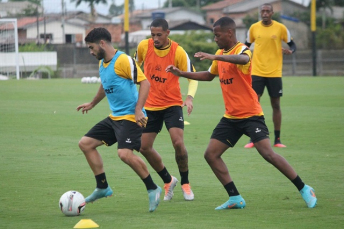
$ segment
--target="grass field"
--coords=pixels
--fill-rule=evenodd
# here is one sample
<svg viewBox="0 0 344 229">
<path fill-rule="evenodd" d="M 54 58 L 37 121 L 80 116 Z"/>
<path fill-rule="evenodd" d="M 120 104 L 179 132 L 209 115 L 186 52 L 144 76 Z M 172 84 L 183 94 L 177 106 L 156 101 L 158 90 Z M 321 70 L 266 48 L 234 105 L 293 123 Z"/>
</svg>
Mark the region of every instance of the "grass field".
<svg viewBox="0 0 344 229">
<path fill-rule="evenodd" d="M 185 120 L 192 124 L 185 127 L 185 140 L 189 155 L 190 180 L 196 199 L 190 202 L 184 201 L 180 187 L 176 186 L 174 198 L 169 202 L 162 202 L 154 213 L 148 213 L 148 199 L 144 185 L 132 170 L 117 158 L 116 147 L 100 147 L 108 180 L 114 191 L 114 196 L 88 205 L 82 215 L 77 217 L 66 217 L 59 211 L 58 202 L 61 195 L 68 190 L 78 190 L 86 196 L 92 192 L 95 187 L 95 180 L 82 153 L 78 147 L 79 138 L 96 123 L 110 113 L 107 102 L 103 101 L 85 116 L 75 110 L 78 104 L 90 101 L 96 93 L 99 84 L 81 84 L 80 79 L 28 80 L 17 80 L 0 81 L 0 176 L 0 228 L 56 228 L 60 229 L 71 228 L 82 219 L 91 219 L 104 228 L 286 228 L 344 228 L 344 151 L 344 77 L 284 77 L 284 96 L 282 100 L 283 121 L 282 128 L 282 139 L 287 148 L 275 149 L 290 162 L 304 181 L 315 188 L 318 199 L 318 206 L 314 209 L 308 209 L 297 190 L 285 177 L 259 156 L 255 149 L 243 149 L 244 144 L 248 141 L 248 137 L 243 136 L 234 149 L 230 149 L 223 155 L 241 195 L 245 198 L 247 205 L 244 210 L 215 211 L 214 208 L 227 200 L 227 194 L 203 158 L 203 153 L 208 143 L 211 132 L 224 113 L 224 108 L 218 81 L 210 82 L 201 82 L 194 102 L 194 110 L 190 117 L 185 116 Z M 170 172 L 179 178 L 173 150 L 166 129 L 157 138 L 155 147 L 161 154 L 166 165 Z M 261 101 L 268 127 L 273 132 L 268 94 L 264 94 Z M 162 182 L 153 169 L 149 166 L 153 179 L 162 187 Z M 186 80 L 181 79 L 184 89 Z"/>
</svg>

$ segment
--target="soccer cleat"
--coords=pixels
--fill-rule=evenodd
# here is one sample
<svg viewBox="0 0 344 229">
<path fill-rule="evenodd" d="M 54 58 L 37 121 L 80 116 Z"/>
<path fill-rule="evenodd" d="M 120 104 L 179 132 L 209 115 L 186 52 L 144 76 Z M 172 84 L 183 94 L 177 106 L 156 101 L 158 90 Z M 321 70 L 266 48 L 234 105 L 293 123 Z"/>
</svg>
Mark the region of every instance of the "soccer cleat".
<svg viewBox="0 0 344 229">
<path fill-rule="evenodd" d="M 112 196 L 113 192 L 111 188 L 110 187 L 109 185 L 106 189 L 102 189 L 98 188 L 95 189 L 92 194 L 85 198 L 85 202 L 87 203 L 96 201 L 98 199 L 105 197 Z"/>
<path fill-rule="evenodd" d="M 253 148 L 254 147 L 254 143 L 250 140 L 250 142 L 245 145 L 244 148 Z"/>
<path fill-rule="evenodd" d="M 152 190 L 148 190 L 149 204 L 149 211 L 151 212 L 155 211 L 155 210 L 158 206 L 160 202 L 160 197 L 162 190 L 158 185 L 157 188 L 158 189 Z"/>
<path fill-rule="evenodd" d="M 274 147 L 284 148 L 287 146 L 283 144 L 282 144 L 280 140 L 280 138 L 278 138 L 275 140 Z"/>
<path fill-rule="evenodd" d="M 231 196 L 228 201 L 221 205 L 215 208 L 215 210 L 235 209 L 241 209 L 245 207 L 246 205 L 245 200 L 240 196 L 242 195 L 237 195 L 239 196 Z"/>
<path fill-rule="evenodd" d="M 300 191 L 301 194 L 309 209 L 310 208 L 314 208 L 316 206 L 317 202 L 317 200 L 314 189 L 311 187 L 307 185 L 305 185 Z"/>
<path fill-rule="evenodd" d="M 190 184 L 184 184 L 181 186 L 183 193 L 184 199 L 189 201 L 194 199 L 194 193 L 192 192 Z"/>
<path fill-rule="evenodd" d="M 174 194 L 173 191 L 178 181 L 175 177 L 171 176 L 171 182 L 169 183 L 165 183 L 164 187 L 165 193 L 164 199 L 165 201 L 170 200 L 171 200 Z"/>
</svg>

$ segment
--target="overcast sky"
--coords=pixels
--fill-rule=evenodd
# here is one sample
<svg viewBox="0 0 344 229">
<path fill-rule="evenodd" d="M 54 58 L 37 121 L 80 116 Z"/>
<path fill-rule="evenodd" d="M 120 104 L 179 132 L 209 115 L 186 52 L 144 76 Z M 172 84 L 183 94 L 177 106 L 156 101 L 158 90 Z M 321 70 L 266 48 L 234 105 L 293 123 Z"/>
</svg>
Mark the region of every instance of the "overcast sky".
<svg viewBox="0 0 344 229">
<path fill-rule="evenodd" d="M 134 0 L 135 5 L 135 9 L 143 9 L 158 8 L 158 7 L 163 5 L 163 3 L 167 0 Z M 62 0 L 43 0 L 44 2 L 43 1 L 44 8 L 46 13 L 59 12 L 61 12 L 62 7 L 61 4 Z M 124 0 L 107 0 L 108 4 L 107 5 L 103 4 L 99 4 L 95 6 L 96 9 L 98 13 L 105 15 L 109 14 L 108 13 L 109 8 L 113 1 L 116 5 L 120 5 L 124 3 Z M 66 7 L 67 11 L 73 11 L 78 10 L 86 12 L 90 12 L 90 9 L 88 5 L 88 4 L 81 3 L 76 9 L 75 4 L 75 2 L 70 3 L 72 2 L 69 0 L 64 0 L 66 4 Z"/>
</svg>

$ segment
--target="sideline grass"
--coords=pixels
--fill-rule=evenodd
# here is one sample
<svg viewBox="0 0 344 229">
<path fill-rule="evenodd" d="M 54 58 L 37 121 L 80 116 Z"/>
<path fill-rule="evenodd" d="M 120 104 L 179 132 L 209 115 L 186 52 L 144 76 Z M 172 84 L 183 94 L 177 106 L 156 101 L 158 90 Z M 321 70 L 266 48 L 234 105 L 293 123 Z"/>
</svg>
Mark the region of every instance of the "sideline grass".
<svg viewBox="0 0 344 229">
<path fill-rule="evenodd" d="M 73 189 L 87 195 L 92 192 L 95 186 L 95 181 L 84 157 L 77 145 L 78 141 L 83 134 L 98 121 L 109 114 L 107 102 L 103 101 L 85 116 L 75 111 L 76 106 L 92 99 L 98 89 L 99 84 L 81 84 L 79 79 L 60 79 L 35 81 L 23 80 L 0 81 L 0 144 L 1 148 L 0 161 L 0 228 L 72 228 L 80 219 L 91 219 L 104 228 L 344 228 L 343 172 L 344 124 L 344 77 L 284 77 L 284 95 L 282 99 L 283 122 L 282 127 L 282 141 L 289 147 L 276 150 L 290 162 L 304 181 L 315 188 L 318 199 L 318 206 L 314 209 L 308 209 L 294 186 L 274 168 L 263 160 L 254 149 L 242 148 L 249 138 L 243 136 L 234 149 L 228 150 L 224 155 L 224 159 L 240 192 L 247 202 L 247 207 L 243 210 L 215 211 L 215 207 L 227 200 L 227 195 L 203 158 L 203 153 L 207 145 L 211 132 L 224 113 L 224 108 L 218 81 L 210 82 L 201 82 L 194 102 L 194 111 L 190 117 L 184 118 L 192 124 L 185 127 L 185 140 L 189 155 L 190 179 L 195 196 L 195 200 L 191 202 L 184 202 L 179 184 L 175 190 L 175 195 L 171 202 L 162 202 L 156 212 L 149 214 L 147 195 L 143 184 L 130 168 L 120 161 L 116 153 L 116 146 L 100 148 L 109 182 L 114 191 L 114 197 L 100 200 L 87 206 L 83 214 L 78 217 L 66 217 L 59 211 L 58 200 L 64 192 Z M 168 134 L 164 129 L 157 139 L 155 147 L 162 155 L 164 162 L 171 173 L 179 178 L 177 167 L 174 161 L 174 155 Z M 272 132 L 271 109 L 267 94 L 264 94 L 261 101 L 268 126 Z M 153 179 L 162 187 L 162 181 L 149 165 Z M 186 80 L 181 79 L 184 89 Z"/>
</svg>

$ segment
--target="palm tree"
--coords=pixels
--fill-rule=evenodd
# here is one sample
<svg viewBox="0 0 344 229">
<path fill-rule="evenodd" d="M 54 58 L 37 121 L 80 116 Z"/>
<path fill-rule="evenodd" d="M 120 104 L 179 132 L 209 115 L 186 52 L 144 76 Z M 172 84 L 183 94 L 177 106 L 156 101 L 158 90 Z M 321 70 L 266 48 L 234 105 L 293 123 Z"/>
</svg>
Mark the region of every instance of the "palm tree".
<svg viewBox="0 0 344 229">
<path fill-rule="evenodd" d="M 83 3 L 88 3 L 89 6 L 91 10 L 91 13 L 92 17 L 95 17 L 96 14 L 94 6 L 97 4 L 101 3 L 106 4 L 107 4 L 107 0 L 71 0 L 71 2 L 76 2 L 76 6 L 78 6 L 82 3 L 85 2 Z"/>
</svg>

